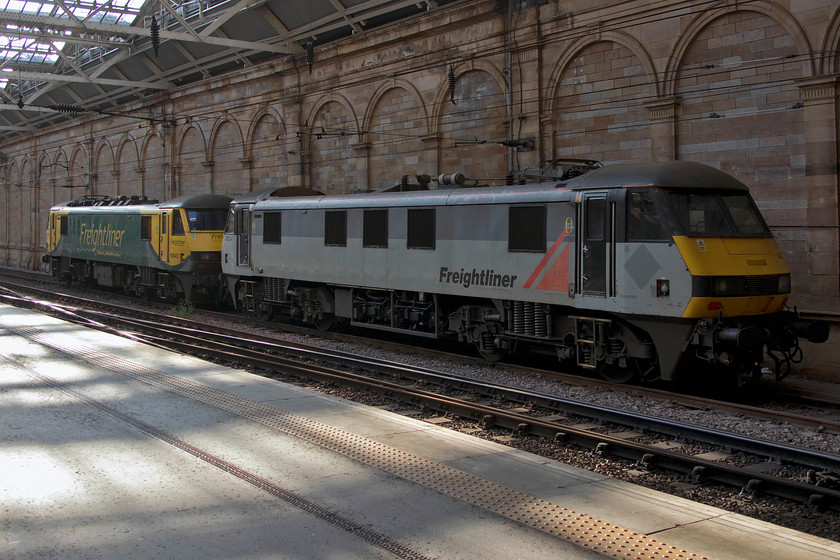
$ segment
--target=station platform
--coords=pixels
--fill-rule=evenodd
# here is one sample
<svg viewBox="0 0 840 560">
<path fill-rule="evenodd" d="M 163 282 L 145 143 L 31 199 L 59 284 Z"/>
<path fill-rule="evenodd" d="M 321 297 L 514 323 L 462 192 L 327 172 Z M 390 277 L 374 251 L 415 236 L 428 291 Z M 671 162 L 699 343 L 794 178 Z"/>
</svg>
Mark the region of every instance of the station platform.
<svg viewBox="0 0 840 560">
<path fill-rule="evenodd" d="M 426 423 L 75 325 L 25 310 L 0 305 L 0 520 L 0 557 L 7 559 L 387 559 L 585 559 L 608 558 L 759 560 L 808 560 L 840 558 L 840 544 L 771 525 L 616 480 Z"/>
</svg>

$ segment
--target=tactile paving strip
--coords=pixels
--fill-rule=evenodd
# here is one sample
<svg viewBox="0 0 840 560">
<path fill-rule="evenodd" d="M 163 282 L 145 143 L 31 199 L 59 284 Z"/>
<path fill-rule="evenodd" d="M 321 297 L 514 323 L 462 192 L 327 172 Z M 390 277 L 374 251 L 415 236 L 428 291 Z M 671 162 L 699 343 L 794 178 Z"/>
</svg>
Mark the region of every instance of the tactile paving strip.
<svg viewBox="0 0 840 560">
<path fill-rule="evenodd" d="M 610 558 L 629 560 L 710 559 L 706 556 L 687 551 L 634 531 L 503 486 L 348 432 L 195 382 L 147 367 L 132 361 L 74 344 L 61 344 L 58 336 L 30 327 L 7 326 L 9 330 L 36 342 L 102 367 L 185 397 L 193 399 L 276 429 L 394 475 L 576 544 Z"/>
</svg>

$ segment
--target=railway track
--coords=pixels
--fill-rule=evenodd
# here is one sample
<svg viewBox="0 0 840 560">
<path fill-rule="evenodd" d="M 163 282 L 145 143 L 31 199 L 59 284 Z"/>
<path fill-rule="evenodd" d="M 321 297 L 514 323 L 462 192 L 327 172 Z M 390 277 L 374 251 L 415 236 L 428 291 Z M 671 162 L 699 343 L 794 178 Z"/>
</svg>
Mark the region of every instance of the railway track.
<svg viewBox="0 0 840 560">
<path fill-rule="evenodd" d="M 840 434 L 837 422 L 800 413 L 790 413 L 787 409 L 810 408 L 840 410 L 840 396 L 791 390 L 783 383 L 769 382 L 750 389 L 760 393 L 751 402 L 776 402 L 778 406 L 774 409 L 742 403 L 743 395 L 722 392 L 694 394 L 691 388 L 674 392 L 651 386 L 632 386 L 634 391 L 653 399 L 666 400 L 691 408 L 711 408 L 755 418 L 786 422 L 806 428 L 814 428 Z M 249 317 L 228 312 L 200 309 L 195 311 L 198 317 L 216 319 L 225 322 L 242 322 L 250 325 L 258 324 L 268 331 L 316 336 L 339 342 L 369 345 L 402 353 L 418 351 L 418 345 L 424 343 L 426 339 L 414 340 L 408 343 L 383 338 L 379 331 L 373 337 L 366 334 L 315 331 L 311 328 L 285 323 L 254 321 Z M 0 285 L 21 293 L 28 293 L 40 298 L 51 298 L 66 302 L 82 301 L 85 307 L 100 306 L 104 309 L 122 309 L 126 306 L 101 301 L 102 291 L 74 286 L 72 291 L 87 294 L 96 299 L 89 299 L 61 291 L 56 291 L 55 287 L 64 285 L 44 274 L 12 269 L 0 269 Z M 552 363 L 548 369 L 521 364 L 505 362 L 504 366 L 523 375 L 555 379 L 562 383 L 607 389 L 616 388 L 614 383 L 598 378 L 584 376 L 577 372 L 565 373 L 556 369 L 556 363 Z M 458 350 L 451 352 L 432 349 L 426 343 L 419 351 L 467 364 L 487 364 L 484 360 Z M 157 301 L 145 301 L 124 297 L 131 305 L 154 309 L 172 321 L 172 305 Z M 120 294 L 108 293 L 109 298 L 124 298 Z"/>
<path fill-rule="evenodd" d="M 485 431 L 504 429 L 514 438 L 542 437 L 558 445 L 581 448 L 599 457 L 628 461 L 641 471 L 667 471 L 694 482 L 726 485 L 740 489 L 741 497 L 767 495 L 827 509 L 840 510 L 840 490 L 835 484 L 840 468 L 840 456 L 757 439 L 602 406 L 489 384 L 422 368 L 277 342 L 263 337 L 246 336 L 239 330 L 199 327 L 184 320 L 167 326 L 159 315 L 141 318 L 101 311 L 92 311 L 41 303 L 66 318 L 130 336 L 150 344 L 279 375 L 316 380 L 372 392 L 416 410 L 469 420 Z M 30 300 L 17 299 L 16 304 L 37 305 Z"/>
</svg>

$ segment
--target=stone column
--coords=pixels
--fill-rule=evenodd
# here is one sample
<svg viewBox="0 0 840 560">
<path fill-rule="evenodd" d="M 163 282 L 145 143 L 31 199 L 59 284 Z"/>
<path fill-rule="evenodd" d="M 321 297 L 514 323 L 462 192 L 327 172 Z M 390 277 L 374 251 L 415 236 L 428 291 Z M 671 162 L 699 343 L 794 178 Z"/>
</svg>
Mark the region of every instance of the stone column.
<svg viewBox="0 0 840 560">
<path fill-rule="evenodd" d="M 676 110 L 679 104 L 678 100 L 672 97 L 655 100 L 644 105 L 649 110 L 650 116 L 651 160 L 656 161 L 670 161 L 676 159 Z"/>
<path fill-rule="evenodd" d="M 840 241 L 837 236 L 840 213 L 838 190 L 840 183 L 838 179 L 838 109 L 837 104 L 838 78 L 834 76 L 805 80 L 799 82 L 804 106 L 805 154 L 806 160 L 806 203 L 808 251 L 808 285 L 803 292 L 804 298 L 800 305 L 808 310 L 839 311 L 838 295 L 840 291 Z"/>
</svg>

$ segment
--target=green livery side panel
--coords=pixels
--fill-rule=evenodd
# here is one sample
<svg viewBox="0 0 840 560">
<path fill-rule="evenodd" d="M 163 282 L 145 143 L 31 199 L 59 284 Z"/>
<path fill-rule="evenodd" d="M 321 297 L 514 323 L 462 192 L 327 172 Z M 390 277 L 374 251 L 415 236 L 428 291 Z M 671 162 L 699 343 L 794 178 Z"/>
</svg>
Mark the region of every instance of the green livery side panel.
<svg viewBox="0 0 840 560">
<path fill-rule="evenodd" d="M 159 266 L 160 262 L 149 239 L 141 239 L 141 213 L 104 213 L 100 212 L 94 213 L 71 213 L 61 218 L 68 220 L 66 235 L 62 235 L 52 254 L 78 259 L 83 259 L 141 266 Z"/>
</svg>

